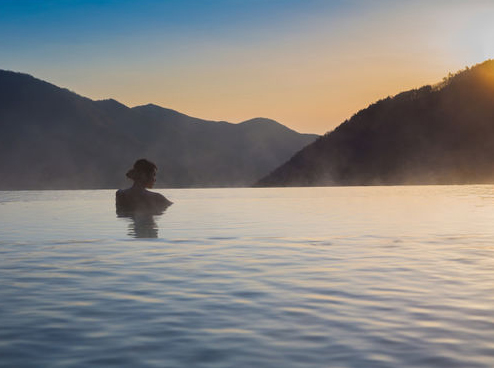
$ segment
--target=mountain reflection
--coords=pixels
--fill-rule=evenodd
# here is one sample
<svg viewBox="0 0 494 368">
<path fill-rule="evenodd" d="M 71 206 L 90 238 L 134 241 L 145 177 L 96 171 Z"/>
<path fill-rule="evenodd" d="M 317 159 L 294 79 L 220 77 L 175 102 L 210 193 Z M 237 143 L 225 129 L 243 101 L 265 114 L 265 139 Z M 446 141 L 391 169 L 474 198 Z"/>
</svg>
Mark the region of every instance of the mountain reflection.
<svg viewBox="0 0 494 368">
<path fill-rule="evenodd" d="M 158 226 L 156 223 L 155 218 L 160 216 L 166 211 L 164 210 L 160 212 L 130 211 L 117 211 L 117 218 L 128 218 L 130 221 L 128 228 L 128 235 L 134 238 L 158 238 Z"/>
</svg>

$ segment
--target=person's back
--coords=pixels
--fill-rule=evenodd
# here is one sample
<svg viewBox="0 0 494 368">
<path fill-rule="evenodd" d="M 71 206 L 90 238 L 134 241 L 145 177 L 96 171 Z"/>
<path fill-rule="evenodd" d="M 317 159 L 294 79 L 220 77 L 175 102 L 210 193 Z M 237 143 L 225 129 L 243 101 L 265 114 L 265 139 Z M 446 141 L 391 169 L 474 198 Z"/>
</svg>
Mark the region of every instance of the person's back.
<svg viewBox="0 0 494 368">
<path fill-rule="evenodd" d="M 125 175 L 134 181 L 133 187 L 126 189 L 119 189 L 116 193 L 116 204 L 117 212 L 121 213 L 138 211 L 161 212 L 173 203 L 160 194 L 148 191 L 146 188 L 152 188 L 156 180 L 156 174 L 157 168 L 155 164 L 145 159 L 136 161 L 133 168 Z"/>
</svg>

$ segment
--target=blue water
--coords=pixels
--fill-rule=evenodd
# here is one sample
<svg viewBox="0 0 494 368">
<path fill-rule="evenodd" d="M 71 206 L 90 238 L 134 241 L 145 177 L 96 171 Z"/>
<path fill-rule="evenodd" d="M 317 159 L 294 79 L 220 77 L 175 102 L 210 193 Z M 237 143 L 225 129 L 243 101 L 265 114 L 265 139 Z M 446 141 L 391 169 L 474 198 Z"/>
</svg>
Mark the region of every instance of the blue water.
<svg viewBox="0 0 494 368">
<path fill-rule="evenodd" d="M 397 367 L 494 367 L 494 186 L 413 186 L 407 187 L 300 188 L 280 189 L 200 189 L 160 191 L 176 203 L 160 216 L 121 219 L 115 214 L 114 191 L 88 191 L 0 192 L 0 367 Z"/>
</svg>

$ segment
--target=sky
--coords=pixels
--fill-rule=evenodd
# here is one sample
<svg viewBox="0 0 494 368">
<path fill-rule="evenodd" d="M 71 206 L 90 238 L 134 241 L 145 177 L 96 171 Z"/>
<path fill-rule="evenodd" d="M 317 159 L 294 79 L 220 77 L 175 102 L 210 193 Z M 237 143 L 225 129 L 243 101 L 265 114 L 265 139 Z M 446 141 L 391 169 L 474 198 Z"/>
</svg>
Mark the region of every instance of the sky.
<svg viewBox="0 0 494 368">
<path fill-rule="evenodd" d="M 184 0 L 0 0 L 0 68 L 27 73 L 95 100 L 112 98 L 130 107 L 151 103 L 204 119 L 236 123 L 257 117 L 271 118 L 299 132 L 322 134 L 331 130 L 371 103 L 406 90 L 440 82 L 448 74 L 494 57 L 494 0 Z"/>
</svg>

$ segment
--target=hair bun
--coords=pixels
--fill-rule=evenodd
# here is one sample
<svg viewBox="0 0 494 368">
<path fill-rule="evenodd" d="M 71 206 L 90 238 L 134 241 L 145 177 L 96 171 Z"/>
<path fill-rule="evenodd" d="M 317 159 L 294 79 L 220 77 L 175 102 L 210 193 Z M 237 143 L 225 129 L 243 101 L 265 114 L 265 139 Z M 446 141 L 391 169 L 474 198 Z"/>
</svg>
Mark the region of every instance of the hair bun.
<svg viewBox="0 0 494 368">
<path fill-rule="evenodd" d="M 130 169 L 126 174 L 127 177 L 133 180 L 137 179 L 136 178 L 136 170 L 134 169 Z"/>
</svg>

